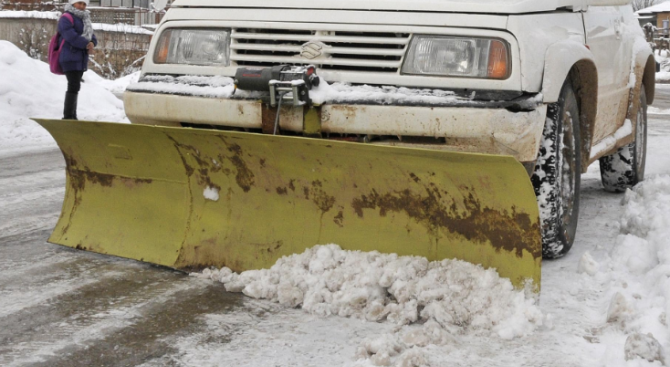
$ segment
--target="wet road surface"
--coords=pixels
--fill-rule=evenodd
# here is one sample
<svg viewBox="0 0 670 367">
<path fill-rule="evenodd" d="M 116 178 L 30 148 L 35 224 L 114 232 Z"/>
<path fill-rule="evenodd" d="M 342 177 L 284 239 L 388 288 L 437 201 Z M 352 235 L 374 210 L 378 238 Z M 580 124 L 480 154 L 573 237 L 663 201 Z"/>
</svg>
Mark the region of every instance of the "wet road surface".
<svg viewBox="0 0 670 367">
<path fill-rule="evenodd" d="M 173 352 L 169 338 L 189 334 L 207 326 L 198 318 L 204 313 L 223 313 L 242 304 L 242 295 L 226 293 L 220 284 L 199 281 L 172 270 L 120 259 L 88 253 L 45 243 L 59 214 L 64 190 L 64 163 L 59 151 L 44 151 L 0 159 L 0 248 L 0 365 L 68 366 L 137 365 Z"/>
</svg>

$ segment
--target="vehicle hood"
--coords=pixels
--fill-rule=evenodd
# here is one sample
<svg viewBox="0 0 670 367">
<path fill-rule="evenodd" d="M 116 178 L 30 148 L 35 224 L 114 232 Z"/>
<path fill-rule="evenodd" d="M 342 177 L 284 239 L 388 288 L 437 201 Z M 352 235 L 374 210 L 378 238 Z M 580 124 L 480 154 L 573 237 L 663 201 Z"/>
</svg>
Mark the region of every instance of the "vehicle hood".
<svg viewBox="0 0 670 367">
<path fill-rule="evenodd" d="M 470 13 L 489 14 L 517 14 L 553 11 L 559 9 L 563 9 L 575 11 L 580 11 L 586 8 L 587 0 L 367 0 L 363 1 L 359 0 L 260 0 L 176 0 L 171 6 L 173 7 L 239 8 L 286 9 L 319 9 L 373 11 L 413 11 Z"/>
</svg>

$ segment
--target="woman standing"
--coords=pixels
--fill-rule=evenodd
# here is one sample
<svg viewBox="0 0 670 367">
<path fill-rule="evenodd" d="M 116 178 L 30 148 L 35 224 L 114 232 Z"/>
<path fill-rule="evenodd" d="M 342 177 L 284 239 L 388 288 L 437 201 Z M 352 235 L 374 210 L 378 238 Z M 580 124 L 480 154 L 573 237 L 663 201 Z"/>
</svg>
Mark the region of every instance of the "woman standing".
<svg viewBox="0 0 670 367">
<path fill-rule="evenodd" d="M 59 58 L 59 62 L 66 76 L 68 82 L 68 86 L 65 98 L 63 119 L 77 119 L 77 101 L 83 75 L 87 68 L 89 58 L 89 54 L 97 44 L 97 40 L 94 34 L 90 16 L 90 12 L 85 10 L 90 0 L 69 0 L 69 2 L 65 7 L 65 12 L 72 14 L 72 21 L 67 17 L 61 17 L 58 23 L 58 32 L 65 41 Z"/>
</svg>

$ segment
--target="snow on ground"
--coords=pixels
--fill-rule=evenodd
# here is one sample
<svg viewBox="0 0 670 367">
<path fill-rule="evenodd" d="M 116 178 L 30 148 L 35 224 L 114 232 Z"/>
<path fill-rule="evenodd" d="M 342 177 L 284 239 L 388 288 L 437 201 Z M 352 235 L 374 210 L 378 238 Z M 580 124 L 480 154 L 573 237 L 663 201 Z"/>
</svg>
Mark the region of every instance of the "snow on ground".
<svg viewBox="0 0 670 367">
<path fill-rule="evenodd" d="M 29 119 L 33 117 L 53 119 L 60 119 L 63 115 L 63 103 L 67 82 L 65 76 L 60 76 L 50 73 L 48 64 L 31 58 L 10 42 L 0 41 L 0 111 L 0 154 L 38 148 L 54 147 L 55 143 L 48 133 L 36 123 Z M 120 122 L 128 122 L 125 116 L 122 102 L 104 87 L 116 90 L 121 89 L 121 85 L 129 83 L 133 76 L 118 82 L 102 82 L 102 78 L 90 71 L 85 75 L 78 101 L 78 116 L 80 120 Z"/>
</svg>

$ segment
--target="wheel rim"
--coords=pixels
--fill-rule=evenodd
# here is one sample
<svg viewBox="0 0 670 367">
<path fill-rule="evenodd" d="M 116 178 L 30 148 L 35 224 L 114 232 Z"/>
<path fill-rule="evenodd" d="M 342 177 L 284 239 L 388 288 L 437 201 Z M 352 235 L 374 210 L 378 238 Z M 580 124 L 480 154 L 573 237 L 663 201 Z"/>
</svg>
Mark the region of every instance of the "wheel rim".
<svg viewBox="0 0 670 367">
<path fill-rule="evenodd" d="M 646 139 L 646 114 L 644 108 L 642 94 L 640 97 L 641 102 L 637 114 L 636 130 L 634 148 L 634 168 L 638 181 L 643 179 L 645 161 Z"/>
<path fill-rule="evenodd" d="M 569 112 L 565 112 L 561 132 L 563 136 L 561 140 L 560 169 L 560 189 L 561 203 L 560 207 L 561 213 L 559 213 L 564 235 L 566 240 L 571 244 L 576 228 L 576 224 L 574 220 L 575 191 L 577 190 L 577 166 L 576 151 L 577 145 L 575 139 L 573 119 Z"/>
</svg>

